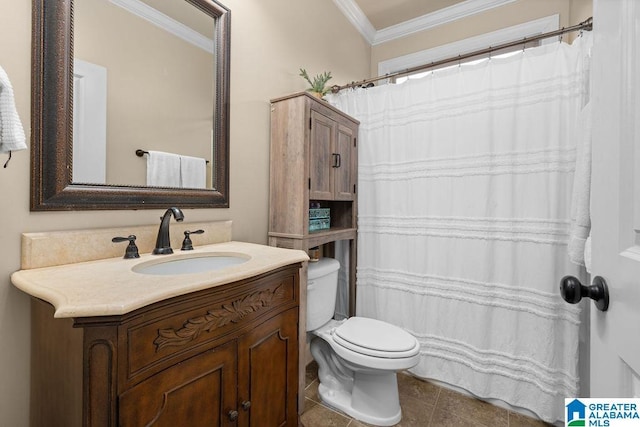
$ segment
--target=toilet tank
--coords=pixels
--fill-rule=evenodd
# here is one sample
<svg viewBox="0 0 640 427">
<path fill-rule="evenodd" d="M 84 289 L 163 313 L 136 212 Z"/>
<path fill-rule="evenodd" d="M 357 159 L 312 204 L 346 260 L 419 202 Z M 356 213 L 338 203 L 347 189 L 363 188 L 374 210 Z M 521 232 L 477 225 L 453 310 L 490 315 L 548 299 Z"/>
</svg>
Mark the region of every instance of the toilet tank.
<svg viewBox="0 0 640 427">
<path fill-rule="evenodd" d="M 338 280 L 338 271 L 340 267 L 340 263 L 336 260 L 332 258 L 322 258 L 318 261 L 308 263 L 307 304 L 307 318 L 306 331 L 313 331 L 326 323 L 333 318 L 335 310 L 336 299 Z"/>
</svg>

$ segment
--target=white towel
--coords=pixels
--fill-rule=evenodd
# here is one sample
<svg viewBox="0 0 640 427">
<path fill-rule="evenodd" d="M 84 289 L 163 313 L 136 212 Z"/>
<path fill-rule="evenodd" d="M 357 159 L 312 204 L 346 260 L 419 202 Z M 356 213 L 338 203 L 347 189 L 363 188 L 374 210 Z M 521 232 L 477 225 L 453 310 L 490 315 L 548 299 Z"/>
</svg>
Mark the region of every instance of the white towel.
<svg viewBox="0 0 640 427">
<path fill-rule="evenodd" d="M 16 109 L 13 89 L 9 78 L 4 69 L 0 66 L 0 153 L 4 153 L 12 151 L 23 150 L 27 148 L 25 135 L 22 124 Z"/>
<path fill-rule="evenodd" d="M 186 188 L 198 188 L 196 189 L 206 188 L 206 159 L 188 156 L 180 156 L 180 167 L 181 187 Z"/>
<path fill-rule="evenodd" d="M 592 252 L 591 235 L 589 235 L 586 240 L 584 247 L 584 263 L 587 273 L 591 274 L 592 256 Z"/>
<path fill-rule="evenodd" d="M 592 129 L 591 108 L 589 103 L 582 110 L 578 119 L 578 134 L 576 150 L 576 165 L 573 184 L 571 214 L 571 227 L 568 245 L 568 253 L 570 261 L 579 265 L 585 265 L 585 243 L 590 233 L 591 226 L 590 215 L 591 164 L 591 145 Z"/>
<path fill-rule="evenodd" d="M 180 187 L 180 156 L 178 155 L 164 152 L 154 151 L 149 151 L 147 157 L 147 186 L 168 187 Z"/>
</svg>

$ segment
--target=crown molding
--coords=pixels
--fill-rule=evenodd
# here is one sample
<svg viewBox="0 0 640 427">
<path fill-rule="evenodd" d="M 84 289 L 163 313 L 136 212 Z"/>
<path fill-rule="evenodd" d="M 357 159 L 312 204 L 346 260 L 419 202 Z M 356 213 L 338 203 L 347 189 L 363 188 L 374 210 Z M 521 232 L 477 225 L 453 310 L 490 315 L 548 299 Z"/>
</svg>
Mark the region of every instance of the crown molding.
<svg viewBox="0 0 640 427">
<path fill-rule="evenodd" d="M 485 11 L 511 3 L 517 0 L 467 0 L 462 2 L 410 20 L 377 31 L 374 38 L 372 45 L 376 45 L 407 36 L 418 32 L 423 31 L 451 22 L 471 16 Z"/>
<path fill-rule="evenodd" d="M 108 0 L 113 4 L 122 8 L 134 15 L 139 17 L 164 30 L 182 39 L 187 42 L 200 48 L 210 53 L 214 54 L 214 41 L 185 25 L 164 14 L 156 9 L 139 0 Z"/>
<path fill-rule="evenodd" d="M 340 10 L 351 23 L 363 36 L 370 44 L 372 44 L 376 35 L 376 30 L 363 12 L 354 0 L 333 0 Z"/>
<path fill-rule="evenodd" d="M 372 46 L 387 42 L 429 29 L 511 3 L 517 0 L 467 0 L 449 7 L 376 31 L 371 23 L 354 0 L 332 0 L 347 18 Z"/>
<path fill-rule="evenodd" d="M 428 49 L 402 56 L 379 62 L 378 67 L 378 76 L 389 74 L 440 60 L 460 54 L 467 53 L 490 46 L 534 36 L 559 29 L 560 19 L 559 15 L 555 14 L 502 29 Z M 554 42 L 558 39 L 541 40 L 542 44 Z"/>
</svg>

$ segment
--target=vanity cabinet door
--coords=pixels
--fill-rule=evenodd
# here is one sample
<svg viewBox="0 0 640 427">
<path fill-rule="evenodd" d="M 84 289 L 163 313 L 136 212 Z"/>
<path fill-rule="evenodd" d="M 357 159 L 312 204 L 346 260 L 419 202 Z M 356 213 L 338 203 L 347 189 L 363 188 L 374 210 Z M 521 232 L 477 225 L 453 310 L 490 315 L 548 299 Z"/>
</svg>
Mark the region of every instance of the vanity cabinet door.
<svg viewBox="0 0 640 427">
<path fill-rule="evenodd" d="M 297 403 L 298 335 L 298 308 L 287 311 L 263 323 L 238 339 L 238 399 L 239 425 L 260 427 L 269 426 L 297 426 Z"/>
<path fill-rule="evenodd" d="M 229 413 L 236 410 L 236 380 L 237 376 L 236 353 L 236 343 L 233 341 L 204 352 L 162 371 L 121 394 L 119 398 L 119 426 L 126 427 L 151 426 L 158 427 L 197 426 L 235 426 L 236 422 Z"/>
</svg>

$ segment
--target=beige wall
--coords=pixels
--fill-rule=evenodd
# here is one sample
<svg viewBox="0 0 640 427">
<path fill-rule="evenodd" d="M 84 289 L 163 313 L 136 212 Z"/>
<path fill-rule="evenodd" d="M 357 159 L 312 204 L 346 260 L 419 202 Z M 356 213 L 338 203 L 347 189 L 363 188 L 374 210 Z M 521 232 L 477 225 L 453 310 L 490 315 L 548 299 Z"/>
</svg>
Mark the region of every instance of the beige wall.
<svg viewBox="0 0 640 427">
<path fill-rule="evenodd" d="M 588 18 L 593 16 L 593 0 L 570 0 L 570 16 L 571 24 L 573 24 L 584 21 Z"/>
<path fill-rule="evenodd" d="M 266 243 L 268 198 L 269 99 L 306 88 L 304 81 L 297 75 L 299 67 L 306 67 L 312 74 L 331 69 L 338 84 L 368 75 L 371 49 L 330 1 L 304 0 L 223 0 L 232 11 L 231 106 L 231 136 L 230 209 L 185 210 L 185 222 L 233 219 L 233 236 L 235 240 Z M 30 331 L 28 298 L 10 284 L 9 275 L 20 268 L 20 233 L 25 232 L 152 224 L 158 222 L 159 210 L 30 213 L 29 208 L 29 152 L 16 152 L 7 169 L 0 168 L 0 192 L 3 214 L 0 223 L 0 341 L 0 425 L 16 427 L 28 426 Z M 30 112 L 30 61 L 31 5 L 29 0 L 0 0 L 0 64 L 11 78 L 16 95 L 18 111 L 28 133 Z"/>
<path fill-rule="evenodd" d="M 592 0 L 518 0 L 518 1 L 475 15 L 408 36 L 372 47 L 372 59 L 370 71 L 372 75 L 378 75 L 378 62 L 420 51 L 519 24 L 540 18 L 556 14 L 560 15 L 560 27 L 566 27 L 580 22 L 592 15 Z"/>
</svg>

